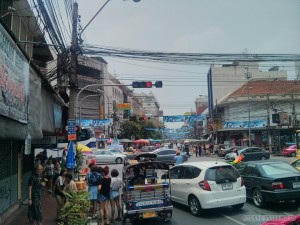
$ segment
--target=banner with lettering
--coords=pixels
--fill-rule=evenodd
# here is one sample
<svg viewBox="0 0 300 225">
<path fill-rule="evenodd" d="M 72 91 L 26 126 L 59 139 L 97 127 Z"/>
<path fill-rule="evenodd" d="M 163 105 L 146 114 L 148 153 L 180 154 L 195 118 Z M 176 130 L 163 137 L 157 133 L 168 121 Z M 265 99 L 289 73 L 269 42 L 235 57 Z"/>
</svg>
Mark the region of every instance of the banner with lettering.
<svg viewBox="0 0 300 225">
<path fill-rule="evenodd" d="M 94 120 L 91 119 L 87 120 L 80 120 L 80 126 L 83 127 L 99 127 L 108 126 L 112 125 L 112 119 L 108 119 L 102 120 L 98 119 Z M 79 120 L 77 120 L 77 124 L 79 124 Z"/>
<path fill-rule="evenodd" d="M 198 121 L 202 121 L 206 118 L 205 117 L 204 115 L 176 115 L 178 116 L 174 115 L 176 116 L 163 116 L 163 122 L 184 122 L 186 123 Z"/>
<path fill-rule="evenodd" d="M 27 100 L 26 96 L 29 91 L 29 64 L 23 54 L 19 49 L 16 44 L 11 38 L 0 23 L 0 88 L 1 92 L 0 99 L 0 115 L 16 120 L 23 123 L 27 123 Z"/>
<path fill-rule="evenodd" d="M 233 128 L 249 128 L 249 122 L 247 121 L 235 121 L 231 122 L 223 122 L 222 128 L 232 129 Z M 254 121 L 250 121 L 250 128 L 265 128 L 267 124 L 267 121 L 265 120 L 256 120 Z"/>
</svg>

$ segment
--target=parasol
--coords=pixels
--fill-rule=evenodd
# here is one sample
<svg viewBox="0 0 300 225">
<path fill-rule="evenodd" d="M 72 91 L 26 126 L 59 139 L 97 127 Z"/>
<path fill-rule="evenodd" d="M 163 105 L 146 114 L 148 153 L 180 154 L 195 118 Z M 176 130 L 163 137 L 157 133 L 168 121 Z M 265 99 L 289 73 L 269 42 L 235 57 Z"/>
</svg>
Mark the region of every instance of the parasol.
<svg viewBox="0 0 300 225">
<path fill-rule="evenodd" d="M 74 169 L 75 167 L 75 158 L 74 149 L 74 145 L 72 141 L 70 141 L 68 147 L 68 152 L 66 158 L 66 168 L 70 169 Z"/>
<path fill-rule="evenodd" d="M 77 144 L 77 150 L 82 153 L 92 153 L 93 152 L 92 149 L 89 148 L 89 147 L 82 144 Z"/>
<path fill-rule="evenodd" d="M 133 141 L 133 143 L 138 144 L 147 144 L 151 143 L 147 140 L 143 139 L 141 139 Z"/>
</svg>

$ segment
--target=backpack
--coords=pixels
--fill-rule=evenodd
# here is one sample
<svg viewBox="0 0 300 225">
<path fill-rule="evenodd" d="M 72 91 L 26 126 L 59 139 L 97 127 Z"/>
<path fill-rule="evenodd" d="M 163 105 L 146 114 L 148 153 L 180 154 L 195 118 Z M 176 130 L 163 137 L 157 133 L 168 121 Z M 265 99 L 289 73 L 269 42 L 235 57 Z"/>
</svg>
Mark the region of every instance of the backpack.
<svg viewBox="0 0 300 225">
<path fill-rule="evenodd" d="M 96 172 L 92 172 L 94 173 L 90 173 L 88 177 L 88 185 L 91 186 L 95 186 L 99 185 L 99 183 L 101 179 L 102 178 L 100 174 Z"/>
</svg>

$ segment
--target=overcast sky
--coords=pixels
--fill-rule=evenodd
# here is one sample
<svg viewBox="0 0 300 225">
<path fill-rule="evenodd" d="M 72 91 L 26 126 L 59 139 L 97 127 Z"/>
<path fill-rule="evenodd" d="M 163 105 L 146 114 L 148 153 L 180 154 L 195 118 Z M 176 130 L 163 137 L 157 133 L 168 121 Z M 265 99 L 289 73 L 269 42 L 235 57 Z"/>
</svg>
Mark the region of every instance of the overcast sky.
<svg viewBox="0 0 300 225">
<path fill-rule="evenodd" d="M 111 0 L 87 28 L 84 33 L 84 43 L 107 46 L 156 51 L 205 53 L 241 53 L 246 51 L 251 54 L 260 53 L 285 53 L 300 54 L 300 1 L 296 0 L 159 0 L 142 0 L 136 3 L 131 0 Z M 207 95 L 206 76 L 210 65 L 187 66 L 156 63 L 152 63 L 104 57 L 108 64 L 108 71 L 126 84 L 130 84 L 134 79 L 162 80 L 165 86 L 161 89 L 134 89 L 138 93 L 143 90 L 146 94 L 151 90 L 158 100 L 165 115 L 180 115 L 195 109 L 194 102 L 199 95 Z M 107 0 L 78 0 L 82 28 L 83 28 Z M 279 62 L 277 66 L 284 66 Z M 288 73 L 294 74 L 292 70 Z"/>
</svg>

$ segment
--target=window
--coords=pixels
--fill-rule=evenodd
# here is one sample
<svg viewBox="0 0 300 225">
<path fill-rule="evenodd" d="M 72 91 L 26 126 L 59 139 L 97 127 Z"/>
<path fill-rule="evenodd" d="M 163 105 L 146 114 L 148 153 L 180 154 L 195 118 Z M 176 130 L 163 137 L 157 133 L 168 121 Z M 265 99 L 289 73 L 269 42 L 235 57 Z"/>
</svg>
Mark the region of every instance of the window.
<svg viewBox="0 0 300 225">
<path fill-rule="evenodd" d="M 295 169 L 295 168 L 290 165 L 286 163 L 272 163 L 274 164 L 265 165 L 261 165 L 261 168 L 264 174 L 267 175 L 277 175 L 281 174 L 296 173 L 294 172 L 299 173 L 299 171 Z"/>
<path fill-rule="evenodd" d="M 181 168 L 182 167 L 177 167 L 170 170 L 170 179 L 179 179 L 179 175 Z"/>
<path fill-rule="evenodd" d="M 247 165 L 244 169 L 243 174 L 246 176 L 258 176 L 259 174 L 258 169 L 257 171 L 256 165 L 248 164 L 250 165 Z"/>
<path fill-rule="evenodd" d="M 216 181 L 216 183 L 223 183 L 228 181 L 231 182 L 236 182 L 237 178 L 241 176 L 240 175 L 239 173 L 234 167 L 230 166 L 223 166 L 221 167 L 215 167 L 207 169 L 205 175 L 205 179 L 208 180 L 212 181 Z"/>
<path fill-rule="evenodd" d="M 181 174 L 180 174 L 179 178 L 184 179 L 193 179 L 199 176 L 199 175 L 201 171 L 199 168 L 191 166 L 185 166 L 181 171 L 180 169 Z"/>
</svg>

